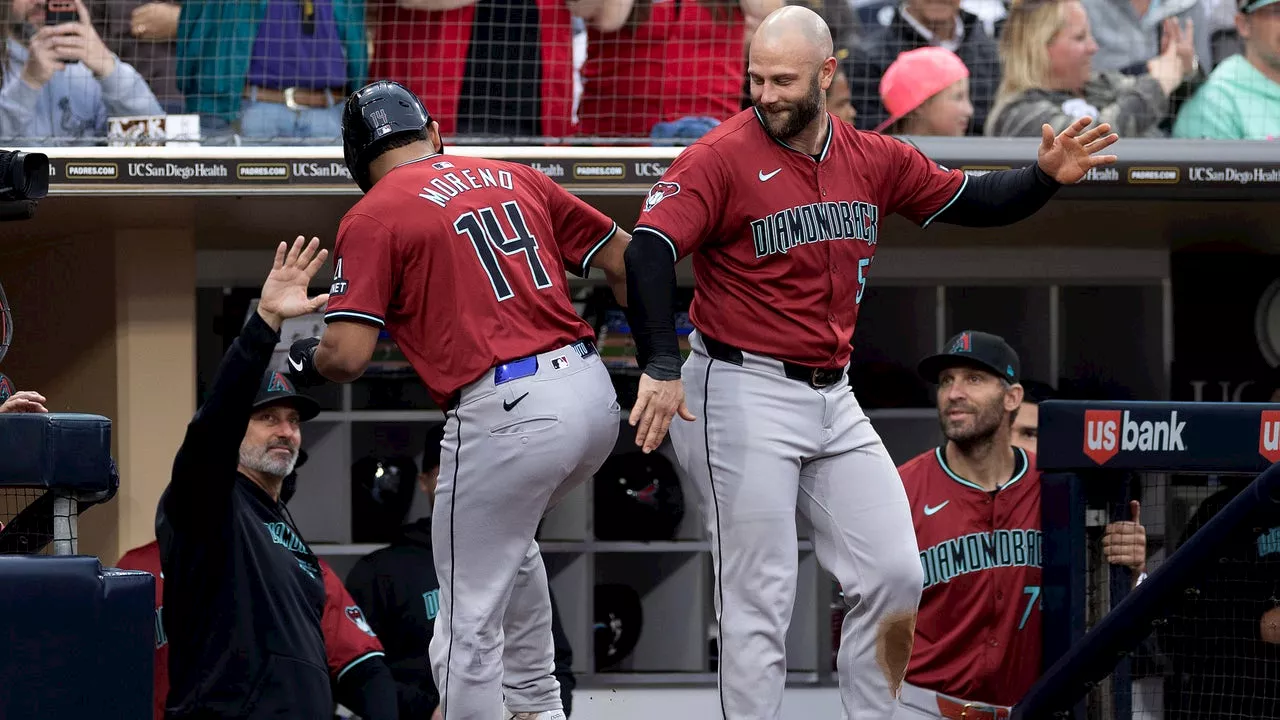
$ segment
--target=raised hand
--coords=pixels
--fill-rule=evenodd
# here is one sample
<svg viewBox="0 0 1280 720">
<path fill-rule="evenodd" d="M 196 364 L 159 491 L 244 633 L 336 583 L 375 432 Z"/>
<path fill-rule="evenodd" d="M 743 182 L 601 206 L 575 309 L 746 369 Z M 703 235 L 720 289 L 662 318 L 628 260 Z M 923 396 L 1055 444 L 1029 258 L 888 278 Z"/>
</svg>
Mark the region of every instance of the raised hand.
<svg viewBox="0 0 1280 720">
<path fill-rule="evenodd" d="M 272 269 L 263 285 L 257 311 L 273 329 L 279 330 L 283 320 L 319 311 L 328 301 L 329 295 L 325 293 L 312 298 L 308 298 L 307 291 L 311 280 L 327 258 L 329 251 L 319 249 L 319 239 L 314 237 L 304 248 L 304 236 L 298 236 L 286 253 L 286 243 L 282 242 L 277 247 Z"/>
<path fill-rule="evenodd" d="M 1118 136 L 1112 132 L 1109 123 L 1103 123 L 1082 133 L 1094 120 L 1090 117 L 1081 117 L 1074 122 L 1061 133 L 1055 137 L 1051 126 L 1047 124 L 1042 125 L 1042 143 L 1038 152 L 1038 163 L 1043 171 L 1065 186 L 1080 181 L 1091 168 L 1116 163 L 1116 155 L 1102 155 L 1096 154 L 1117 142 Z"/>
</svg>

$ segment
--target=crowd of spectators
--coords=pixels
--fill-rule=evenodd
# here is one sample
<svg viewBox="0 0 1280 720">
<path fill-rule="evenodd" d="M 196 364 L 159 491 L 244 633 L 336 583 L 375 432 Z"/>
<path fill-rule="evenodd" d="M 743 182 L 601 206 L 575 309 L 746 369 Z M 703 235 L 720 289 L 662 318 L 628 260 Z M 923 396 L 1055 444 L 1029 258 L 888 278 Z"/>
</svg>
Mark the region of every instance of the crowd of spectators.
<svg viewBox="0 0 1280 720">
<path fill-rule="evenodd" d="M 395 79 L 410 88 L 439 116 L 443 135 L 466 141 L 528 144 L 690 141 L 748 105 L 747 45 L 758 20 L 782 4 L 805 4 L 824 16 L 832 30 L 841 71 L 827 94 L 838 116 L 865 130 L 918 135 L 1038 136 L 1043 122 L 1059 131 L 1084 114 L 1110 123 L 1122 137 L 1269 139 L 1280 136 L 1280 0 L 159 0 L 0 0 L 7 5 L 7 43 L 0 89 L 0 136 L 7 144 L 101 143 L 111 117 L 198 114 L 203 144 L 332 144 L 338 141 L 341 106 L 351 90 L 374 78 Z"/>
</svg>

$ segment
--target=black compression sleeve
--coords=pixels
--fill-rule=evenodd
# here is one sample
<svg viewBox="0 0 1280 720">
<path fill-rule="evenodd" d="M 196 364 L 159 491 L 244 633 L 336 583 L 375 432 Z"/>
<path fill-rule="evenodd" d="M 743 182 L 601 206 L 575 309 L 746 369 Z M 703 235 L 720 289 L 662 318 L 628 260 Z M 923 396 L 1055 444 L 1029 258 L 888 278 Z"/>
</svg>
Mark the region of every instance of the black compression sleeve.
<svg viewBox="0 0 1280 720">
<path fill-rule="evenodd" d="M 354 711 L 365 720 L 396 720 L 399 714 L 397 699 L 396 686 L 389 668 L 380 656 L 375 656 L 366 659 L 351 667 L 343 674 L 335 689 L 335 700 Z"/>
<path fill-rule="evenodd" d="M 628 295 L 628 320 L 636 343 L 639 363 L 644 372 L 656 380 L 675 380 L 680 378 L 681 357 L 674 319 L 675 294 L 677 285 L 674 258 L 669 244 L 653 232 L 642 228 L 637 228 L 624 254 L 626 268 Z"/>
<path fill-rule="evenodd" d="M 988 173 L 984 175 L 968 178 L 966 186 L 954 203 L 937 217 L 937 222 L 974 227 L 992 227 L 1013 224 L 1032 215 L 1045 205 L 1061 185 L 1041 169 L 1037 162 L 1022 168 Z"/>
</svg>

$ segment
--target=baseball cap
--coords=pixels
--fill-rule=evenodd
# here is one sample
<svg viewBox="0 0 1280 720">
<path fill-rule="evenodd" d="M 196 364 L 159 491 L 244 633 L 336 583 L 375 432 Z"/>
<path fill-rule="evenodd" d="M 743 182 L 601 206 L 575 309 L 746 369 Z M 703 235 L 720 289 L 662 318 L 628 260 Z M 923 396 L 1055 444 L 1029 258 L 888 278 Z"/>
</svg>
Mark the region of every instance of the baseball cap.
<svg viewBox="0 0 1280 720">
<path fill-rule="evenodd" d="M 1239 12 L 1245 14 L 1251 13 L 1265 6 L 1280 2 L 1280 0 L 1237 0 L 1237 7 Z"/>
<path fill-rule="evenodd" d="M 890 114 L 890 118 L 875 128 L 875 132 L 880 132 L 925 103 L 929 99 L 959 80 L 969 77 L 969 71 L 962 60 L 953 52 L 942 47 L 930 46 L 901 53 L 885 72 L 880 82 L 879 91 L 883 104 Z"/>
<path fill-rule="evenodd" d="M 280 404 L 290 405 L 298 411 L 301 421 L 307 421 L 315 417 L 321 411 L 318 402 L 306 395 L 297 392 L 293 385 L 284 374 L 278 371 L 268 371 L 262 378 L 258 393 L 251 407 L 255 410 L 271 405 Z"/>
<path fill-rule="evenodd" d="M 918 366 L 918 372 L 927 382 L 936 383 L 941 372 L 952 367 L 976 367 L 986 370 L 1011 383 L 1018 383 L 1020 379 L 1020 361 L 1018 355 L 1000 336 L 983 332 L 966 330 L 952 337 L 947 344 L 947 351 L 923 359 Z"/>
</svg>

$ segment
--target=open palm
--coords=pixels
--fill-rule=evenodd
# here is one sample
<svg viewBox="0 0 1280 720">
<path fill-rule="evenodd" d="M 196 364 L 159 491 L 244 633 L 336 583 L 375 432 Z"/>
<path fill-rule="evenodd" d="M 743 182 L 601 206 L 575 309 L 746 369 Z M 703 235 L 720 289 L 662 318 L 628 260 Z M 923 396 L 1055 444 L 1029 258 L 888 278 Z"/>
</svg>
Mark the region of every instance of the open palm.
<svg viewBox="0 0 1280 720">
<path fill-rule="evenodd" d="M 311 298 L 307 296 L 308 285 L 327 257 L 329 251 L 319 249 L 319 239 L 314 238 L 303 248 L 304 236 L 298 236 L 286 252 L 286 242 L 281 242 L 277 247 L 272 270 L 266 279 L 262 288 L 259 304 L 260 311 L 282 319 L 292 318 L 318 311 L 326 304 L 329 297 L 327 293 Z"/>
<path fill-rule="evenodd" d="M 1038 163 L 1043 171 L 1064 185 L 1074 184 L 1083 178 L 1091 168 L 1114 164 L 1118 158 L 1114 155 L 1102 155 L 1096 154 L 1118 141 L 1118 136 L 1112 132 L 1109 123 L 1102 123 L 1086 132 L 1081 132 L 1094 121 L 1089 117 L 1081 117 L 1074 122 L 1061 133 L 1055 137 L 1051 126 L 1047 124 L 1042 125 L 1042 143 L 1038 152 Z"/>
</svg>

